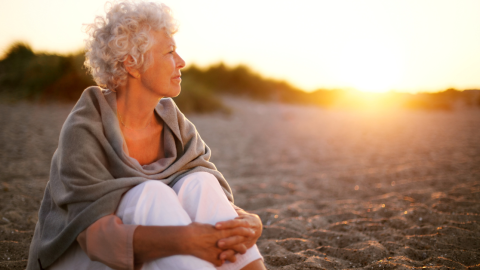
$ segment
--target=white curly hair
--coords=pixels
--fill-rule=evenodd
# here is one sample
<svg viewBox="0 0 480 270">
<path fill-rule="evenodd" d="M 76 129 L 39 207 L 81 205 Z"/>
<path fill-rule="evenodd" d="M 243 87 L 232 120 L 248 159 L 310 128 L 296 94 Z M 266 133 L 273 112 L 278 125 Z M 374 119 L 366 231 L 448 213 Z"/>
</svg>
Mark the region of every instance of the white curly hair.
<svg viewBox="0 0 480 270">
<path fill-rule="evenodd" d="M 114 91 L 117 87 L 125 84 L 128 73 L 124 66 L 124 61 L 128 60 L 125 64 L 143 72 L 148 68 L 152 60 L 148 52 L 155 41 L 150 31 L 158 31 L 162 29 L 166 30 L 167 34 L 172 35 L 177 32 L 178 26 L 177 21 L 174 19 L 170 8 L 164 4 L 142 1 L 122 1 L 108 2 L 105 6 L 106 16 L 96 16 L 94 23 L 86 25 L 86 32 L 90 37 L 85 40 L 86 46 L 86 56 L 85 65 L 92 75 L 94 80 L 99 86 L 108 88 Z"/>
</svg>

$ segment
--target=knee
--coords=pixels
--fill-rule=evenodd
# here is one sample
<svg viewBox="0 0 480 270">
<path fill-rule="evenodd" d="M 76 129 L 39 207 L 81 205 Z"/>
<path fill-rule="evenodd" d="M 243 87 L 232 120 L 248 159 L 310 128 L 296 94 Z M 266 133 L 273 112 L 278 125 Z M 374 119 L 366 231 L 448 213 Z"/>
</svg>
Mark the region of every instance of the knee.
<svg viewBox="0 0 480 270">
<path fill-rule="evenodd" d="M 172 189 L 167 185 L 160 181 L 154 180 L 149 180 L 139 185 L 142 189 L 142 195 L 148 197 L 161 195 L 162 196 L 170 196 L 168 195 L 176 196 L 176 195 Z"/>
<path fill-rule="evenodd" d="M 186 188 L 204 189 L 217 188 L 221 188 L 219 183 L 215 176 L 210 173 L 206 172 L 194 172 L 196 173 L 189 174 L 186 178 L 184 184 Z"/>
<path fill-rule="evenodd" d="M 117 211 L 117 215 L 127 224 L 151 225 L 168 226 L 187 225 L 191 223 L 190 219 L 183 209 L 179 201 L 176 193 L 167 185 L 159 181 L 152 180 L 139 184 L 130 190 L 122 201 L 118 210 Z"/>
<path fill-rule="evenodd" d="M 215 176 L 207 172 L 196 172 L 186 176 L 182 185 L 178 193 L 178 197 L 184 197 L 187 193 L 190 196 L 194 196 L 191 194 L 203 194 L 200 196 L 212 196 L 217 197 L 217 195 L 222 196 L 226 196 L 220 184 Z"/>
<path fill-rule="evenodd" d="M 127 192 L 127 194 L 130 193 L 133 195 L 132 197 L 136 198 L 136 201 L 147 201 L 154 202 L 160 200 L 170 200 L 176 196 L 175 192 L 167 185 L 159 181 L 155 180 L 148 180 L 134 187 Z"/>
</svg>

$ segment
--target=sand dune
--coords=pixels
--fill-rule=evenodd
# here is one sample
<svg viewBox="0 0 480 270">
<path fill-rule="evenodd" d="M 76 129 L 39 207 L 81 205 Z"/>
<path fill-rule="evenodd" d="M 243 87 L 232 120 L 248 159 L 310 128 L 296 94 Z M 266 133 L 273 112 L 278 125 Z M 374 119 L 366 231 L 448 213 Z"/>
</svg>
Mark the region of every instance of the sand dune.
<svg viewBox="0 0 480 270">
<path fill-rule="evenodd" d="M 236 204 L 259 215 L 264 223 L 264 232 L 258 243 L 268 269 L 480 269 L 480 111 L 454 112 L 393 111 L 380 113 L 343 111 L 226 99 L 226 103 L 234 109 L 233 115 L 189 115 L 206 142 L 212 149 L 214 162 L 230 183 L 234 191 Z M 26 104 L 6 105 L 0 106 L 0 182 L 0 269 L 24 269 L 39 205 L 48 176 L 51 157 L 58 141 L 59 130 L 72 105 L 33 106 Z"/>
</svg>

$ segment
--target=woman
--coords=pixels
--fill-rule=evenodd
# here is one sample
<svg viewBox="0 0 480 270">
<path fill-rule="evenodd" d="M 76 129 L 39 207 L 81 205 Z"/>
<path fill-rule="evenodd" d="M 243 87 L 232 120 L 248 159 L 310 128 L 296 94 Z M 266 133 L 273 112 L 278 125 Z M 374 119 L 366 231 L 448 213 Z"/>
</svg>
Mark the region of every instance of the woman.
<svg viewBox="0 0 480 270">
<path fill-rule="evenodd" d="M 187 120 L 169 97 L 176 97 L 180 92 L 181 70 L 186 64 L 176 51 L 173 35 L 176 31 L 176 26 L 168 7 L 162 4 L 142 2 L 113 3 L 105 18 L 99 17 L 89 27 L 90 38 L 87 42 L 86 62 L 96 82 L 110 90 L 93 87 L 86 89 L 68 117 L 62 129 L 58 148 L 53 157 L 50 176 L 39 213 L 39 218 L 31 245 L 27 269 L 216 269 L 261 269 L 265 269 L 255 243 L 261 234 L 262 226 L 259 218 L 234 206 L 230 188 L 222 175 L 209 160 L 210 150 L 201 139 L 192 123 Z"/>
</svg>

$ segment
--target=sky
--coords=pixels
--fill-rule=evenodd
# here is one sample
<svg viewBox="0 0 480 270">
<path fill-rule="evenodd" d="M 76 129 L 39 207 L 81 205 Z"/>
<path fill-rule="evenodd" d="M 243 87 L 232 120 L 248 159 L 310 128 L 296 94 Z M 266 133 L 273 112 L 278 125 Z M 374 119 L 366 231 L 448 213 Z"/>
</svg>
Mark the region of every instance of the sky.
<svg viewBox="0 0 480 270">
<path fill-rule="evenodd" d="M 222 61 L 229 65 L 244 64 L 265 77 L 288 81 L 293 85 L 307 91 L 319 89 L 354 89 L 370 92 L 398 91 L 402 92 L 439 91 L 449 88 L 466 89 L 480 88 L 480 0 L 299 0 L 293 1 L 271 0 L 245 0 L 241 1 L 219 0 L 165 0 L 164 3 L 171 7 L 180 24 L 180 29 L 175 37 L 179 53 L 188 64 L 196 64 L 203 67 Z M 67 53 L 82 50 L 85 37 L 83 24 L 93 22 L 94 16 L 104 14 L 105 0 L 0 0 L 0 52 L 4 52 L 13 41 L 24 41 L 30 44 L 34 50 L 61 53 Z"/>
</svg>

